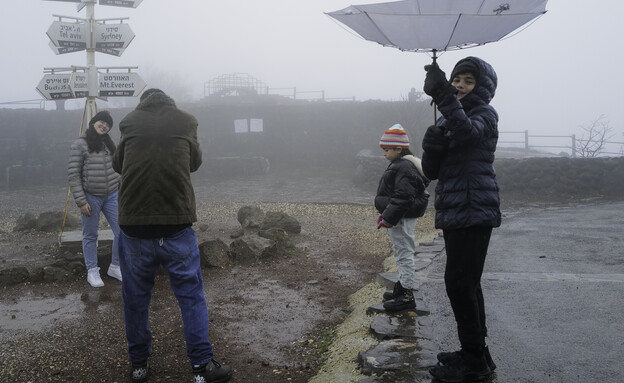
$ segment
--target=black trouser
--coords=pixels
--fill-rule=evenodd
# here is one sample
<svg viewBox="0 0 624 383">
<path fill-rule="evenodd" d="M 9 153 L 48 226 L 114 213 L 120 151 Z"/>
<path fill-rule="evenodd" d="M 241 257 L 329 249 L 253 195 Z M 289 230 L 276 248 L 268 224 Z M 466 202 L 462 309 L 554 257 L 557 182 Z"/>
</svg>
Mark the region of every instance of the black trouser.
<svg viewBox="0 0 624 383">
<path fill-rule="evenodd" d="M 445 286 L 455 317 L 459 339 L 462 349 L 472 354 L 482 354 L 487 334 L 484 300 L 480 281 L 482 274 L 492 229 L 491 227 L 469 227 L 465 228 L 443 231 L 445 241 L 447 260 L 445 274 Z"/>
</svg>

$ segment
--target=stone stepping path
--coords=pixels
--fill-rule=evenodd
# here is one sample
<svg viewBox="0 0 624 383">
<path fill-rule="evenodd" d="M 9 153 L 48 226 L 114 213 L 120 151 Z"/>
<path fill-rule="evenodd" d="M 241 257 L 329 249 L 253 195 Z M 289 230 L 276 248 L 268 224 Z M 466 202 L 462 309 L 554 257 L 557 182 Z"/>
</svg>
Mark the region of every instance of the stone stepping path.
<svg viewBox="0 0 624 383">
<path fill-rule="evenodd" d="M 369 330 L 381 341 L 374 348 L 359 353 L 358 360 L 363 374 L 372 376 L 357 383 L 408 383 L 431 382 L 431 377 L 427 369 L 437 363 L 436 355 L 439 347 L 433 343 L 433 326 L 429 317 L 430 312 L 421 296 L 414 289 L 417 309 L 391 313 L 386 312 L 381 303 L 370 306 L 365 313 L 369 315 L 375 315 Z M 415 252 L 416 272 L 424 270 L 444 249 L 444 238 L 438 237 L 431 242 L 419 244 Z M 398 279 L 398 272 L 384 272 L 377 275 L 377 281 L 383 286 L 391 290 Z"/>
</svg>

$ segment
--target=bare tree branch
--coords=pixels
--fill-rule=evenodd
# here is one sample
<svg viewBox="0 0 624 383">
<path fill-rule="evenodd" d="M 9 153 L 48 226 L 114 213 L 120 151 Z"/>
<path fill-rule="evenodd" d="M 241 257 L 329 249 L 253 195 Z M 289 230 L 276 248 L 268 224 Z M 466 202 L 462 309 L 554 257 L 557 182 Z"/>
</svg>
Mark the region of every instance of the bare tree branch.
<svg viewBox="0 0 624 383">
<path fill-rule="evenodd" d="M 604 152 L 607 141 L 613 137 L 612 130 L 605 115 L 601 115 L 589 125 L 581 126 L 583 133 L 580 138 L 576 140 L 577 144 L 575 149 L 577 155 L 583 158 L 591 158 L 599 156 L 603 152 Z"/>
</svg>

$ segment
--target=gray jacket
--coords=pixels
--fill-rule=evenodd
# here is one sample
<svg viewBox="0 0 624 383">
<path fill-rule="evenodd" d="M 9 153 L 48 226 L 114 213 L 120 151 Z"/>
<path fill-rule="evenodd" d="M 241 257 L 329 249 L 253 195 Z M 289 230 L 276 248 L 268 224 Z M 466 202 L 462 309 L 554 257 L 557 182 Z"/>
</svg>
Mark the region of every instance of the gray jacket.
<svg viewBox="0 0 624 383">
<path fill-rule="evenodd" d="M 81 207 L 88 203 L 85 193 L 100 197 L 104 197 L 116 191 L 119 185 L 120 177 L 114 170 L 112 166 L 112 155 L 106 147 L 99 152 L 95 152 L 89 153 L 87 143 L 85 139 L 82 137 L 73 142 L 71 146 L 68 167 L 68 179 L 71 189 L 73 197 L 78 207 Z"/>
</svg>

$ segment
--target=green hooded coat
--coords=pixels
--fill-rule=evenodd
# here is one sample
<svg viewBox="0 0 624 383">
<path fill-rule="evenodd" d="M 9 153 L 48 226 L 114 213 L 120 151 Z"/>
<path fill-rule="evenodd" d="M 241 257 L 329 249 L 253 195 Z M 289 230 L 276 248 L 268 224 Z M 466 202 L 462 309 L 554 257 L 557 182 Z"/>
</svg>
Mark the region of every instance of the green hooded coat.
<svg viewBox="0 0 624 383">
<path fill-rule="evenodd" d="M 137 107 L 120 122 L 121 139 L 113 158 L 113 167 L 122 177 L 119 192 L 119 225 L 176 225 L 187 224 L 197 221 L 195 199 L 190 173 L 196 171 L 202 163 L 202 154 L 197 138 L 197 129 L 198 123 L 195 117 L 177 108 L 173 99 L 162 93 L 158 92 L 152 94 L 139 103 Z"/>
</svg>

